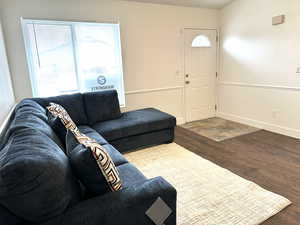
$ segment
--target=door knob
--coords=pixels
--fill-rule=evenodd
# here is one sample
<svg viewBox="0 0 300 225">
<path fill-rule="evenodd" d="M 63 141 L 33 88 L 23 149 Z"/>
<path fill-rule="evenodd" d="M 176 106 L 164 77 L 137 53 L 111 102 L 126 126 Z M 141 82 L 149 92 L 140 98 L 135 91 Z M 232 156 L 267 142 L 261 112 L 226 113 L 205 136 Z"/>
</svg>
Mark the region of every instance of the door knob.
<svg viewBox="0 0 300 225">
<path fill-rule="evenodd" d="M 190 77 L 189 76 L 189 74 L 186 74 L 186 78 Z"/>
<path fill-rule="evenodd" d="M 186 84 L 189 84 L 191 82 L 189 81 L 185 81 Z"/>
</svg>

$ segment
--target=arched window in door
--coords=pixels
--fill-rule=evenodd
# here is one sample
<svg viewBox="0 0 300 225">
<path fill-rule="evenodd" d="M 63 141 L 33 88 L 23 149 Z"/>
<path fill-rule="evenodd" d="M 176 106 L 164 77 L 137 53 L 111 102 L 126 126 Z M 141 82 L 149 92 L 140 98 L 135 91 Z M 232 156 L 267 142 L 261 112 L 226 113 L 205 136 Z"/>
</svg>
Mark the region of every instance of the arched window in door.
<svg viewBox="0 0 300 225">
<path fill-rule="evenodd" d="M 199 48 L 203 47 L 201 48 L 211 47 L 211 42 L 207 36 L 203 35 L 199 35 L 197 36 L 193 39 L 191 47 L 201 47 Z"/>
</svg>

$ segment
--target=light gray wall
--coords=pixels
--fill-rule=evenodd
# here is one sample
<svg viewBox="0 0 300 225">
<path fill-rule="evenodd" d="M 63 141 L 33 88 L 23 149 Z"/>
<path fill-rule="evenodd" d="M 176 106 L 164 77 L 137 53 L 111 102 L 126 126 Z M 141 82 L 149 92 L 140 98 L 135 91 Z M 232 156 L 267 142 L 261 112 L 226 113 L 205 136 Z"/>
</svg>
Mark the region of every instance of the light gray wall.
<svg viewBox="0 0 300 225">
<path fill-rule="evenodd" d="M 7 40 L 7 44 L 16 96 L 18 100 L 32 95 L 30 80 L 28 72 L 20 22 L 20 17 L 39 19 L 98 21 L 119 21 L 121 25 L 121 35 L 124 69 L 124 77 L 126 96 L 126 107 L 122 109 L 126 111 L 139 108 L 154 107 L 175 115 L 180 123 L 185 122 L 184 103 L 184 83 L 183 60 L 183 36 L 182 29 L 186 27 L 205 28 L 218 28 L 218 10 L 185 7 L 143 3 L 120 1 L 107 2 L 110 0 L 10 0 L 0 0 L 1 8 L 3 15 L 4 29 Z"/>
<path fill-rule="evenodd" d="M 11 109 L 13 106 L 15 102 L 15 100 L 11 83 L 10 73 L 9 70 L 6 54 L 5 44 L 2 31 L 1 24 L 1 20 L 0 23 L 0 127 L 3 122 Z"/>
<path fill-rule="evenodd" d="M 219 84 L 219 116 L 245 123 L 273 131 L 300 138 L 300 119 L 299 115 L 300 107 L 300 73 L 296 73 L 298 67 L 300 67 L 299 55 L 300 47 L 299 39 L 300 35 L 299 25 L 300 21 L 300 0 L 236 0 L 221 11 L 221 37 L 222 41 L 221 46 L 221 74 Z M 283 25 L 272 26 L 272 17 L 281 14 L 286 15 L 286 21 Z"/>
<path fill-rule="evenodd" d="M 184 35 L 183 28 L 189 27 L 218 29 L 218 10 L 175 6 L 123 1 L 114 1 L 112 7 L 115 16 L 119 17 L 121 28 L 121 34 L 123 53 L 126 100 L 126 111 L 148 107 L 153 107 L 169 113 L 176 116 L 178 125 L 185 122 L 184 70 Z"/>
</svg>

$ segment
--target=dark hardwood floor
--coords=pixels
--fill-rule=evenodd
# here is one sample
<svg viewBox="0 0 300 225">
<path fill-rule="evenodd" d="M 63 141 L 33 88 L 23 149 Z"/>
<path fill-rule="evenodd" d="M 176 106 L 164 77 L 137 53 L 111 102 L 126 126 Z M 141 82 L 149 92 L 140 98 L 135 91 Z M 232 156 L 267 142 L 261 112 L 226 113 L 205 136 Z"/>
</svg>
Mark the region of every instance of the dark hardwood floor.
<svg viewBox="0 0 300 225">
<path fill-rule="evenodd" d="M 244 178 L 254 182 L 268 190 L 279 194 L 291 200 L 294 203 L 278 214 L 263 223 L 263 225 L 300 225 L 300 140 L 262 130 L 257 132 L 237 137 L 220 142 L 216 142 L 180 127 L 176 127 L 176 133 L 175 142 L 180 145 L 201 156 L 215 163 L 220 166 L 230 170 L 236 174 Z"/>
</svg>

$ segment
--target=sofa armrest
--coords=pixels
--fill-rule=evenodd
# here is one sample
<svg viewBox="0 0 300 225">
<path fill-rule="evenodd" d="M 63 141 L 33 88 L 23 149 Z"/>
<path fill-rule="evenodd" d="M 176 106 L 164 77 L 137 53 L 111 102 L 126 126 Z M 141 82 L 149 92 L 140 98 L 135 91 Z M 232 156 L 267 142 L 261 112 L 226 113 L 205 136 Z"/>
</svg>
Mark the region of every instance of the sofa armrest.
<svg viewBox="0 0 300 225">
<path fill-rule="evenodd" d="M 117 192 L 113 192 L 86 200 L 69 209 L 61 216 L 44 224 L 67 225 L 125 225 L 154 225 L 154 224 L 145 213 L 159 197 L 172 209 L 172 213 L 164 223 L 166 225 L 176 225 L 176 204 L 177 192 L 170 184 L 161 177 L 157 177 L 135 185 Z"/>
</svg>

